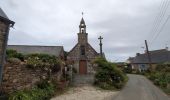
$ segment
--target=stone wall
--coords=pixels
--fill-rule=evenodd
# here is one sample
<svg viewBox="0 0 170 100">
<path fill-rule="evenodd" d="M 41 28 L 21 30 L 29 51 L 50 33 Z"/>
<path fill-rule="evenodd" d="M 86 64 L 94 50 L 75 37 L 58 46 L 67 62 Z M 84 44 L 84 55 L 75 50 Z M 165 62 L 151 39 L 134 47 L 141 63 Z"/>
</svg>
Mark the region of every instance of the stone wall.
<svg viewBox="0 0 170 100">
<path fill-rule="evenodd" d="M 7 29 L 8 31 L 8 26 L 9 25 L 5 24 L 6 23 L 0 20 L 0 63 L 2 66 L 4 53 L 5 48 L 4 48 L 6 44 L 7 39 L 6 41 L 7 38 L 5 37 L 8 36 Z"/>
<path fill-rule="evenodd" d="M 25 64 L 21 62 L 22 63 L 9 63 L 9 62 L 4 66 L 3 79 L 2 85 L 4 92 L 9 93 L 10 93 L 17 90 L 27 89 L 33 87 L 36 83 L 40 81 L 41 78 L 46 77 L 47 77 L 47 72 L 45 71 L 39 70 L 35 70 L 28 68 L 27 68 Z M 58 73 L 52 74 L 52 78 L 54 78 L 58 80 L 59 80 L 60 75 L 61 75 L 59 71 Z"/>
<path fill-rule="evenodd" d="M 81 56 L 80 53 L 80 48 L 81 44 L 78 43 L 73 49 L 73 50 L 70 51 L 68 56 L 67 57 L 68 60 L 73 60 L 74 62 L 73 66 L 74 66 L 75 69 L 76 67 L 78 74 L 79 72 L 79 61 L 82 60 L 86 60 L 87 62 L 87 73 L 94 73 L 94 71 L 93 67 L 91 63 L 97 56 L 98 58 L 98 55 L 96 51 L 92 48 L 90 44 L 87 43 L 85 46 L 85 56 Z"/>
</svg>

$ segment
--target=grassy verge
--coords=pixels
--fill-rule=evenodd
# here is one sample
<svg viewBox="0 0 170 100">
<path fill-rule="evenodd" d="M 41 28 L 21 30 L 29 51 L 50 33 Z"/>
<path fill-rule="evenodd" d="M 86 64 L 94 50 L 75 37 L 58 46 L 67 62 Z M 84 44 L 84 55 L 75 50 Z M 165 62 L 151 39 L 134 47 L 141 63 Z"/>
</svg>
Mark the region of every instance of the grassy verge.
<svg viewBox="0 0 170 100">
<path fill-rule="evenodd" d="M 161 88 L 164 92 L 170 96 L 170 88 Z"/>
<path fill-rule="evenodd" d="M 43 81 L 39 83 L 38 82 L 37 86 L 36 86 L 31 89 L 27 90 L 23 90 L 17 91 L 9 95 L 9 100 L 49 100 L 54 94 L 56 90 L 56 86 L 53 84 L 47 81 Z"/>
<path fill-rule="evenodd" d="M 48 81 L 43 81 L 39 83 L 36 86 L 31 89 L 27 90 L 23 90 L 17 91 L 9 95 L 9 96 L 8 100 L 50 100 L 52 97 L 60 95 L 64 93 L 69 89 L 64 87 L 61 88 L 60 86 Z"/>
<path fill-rule="evenodd" d="M 148 73 L 144 74 L 147 78 L 153 82 L 153 84 L 157 86 L 161 89 L 167 94 L 170 95 L 170 88 L 169 83 L 170 85 L 169 81 L 169 77 L 170 79 L 169 74 L 169 73 L 155 72 L 153 73 Z"/>
</svg>

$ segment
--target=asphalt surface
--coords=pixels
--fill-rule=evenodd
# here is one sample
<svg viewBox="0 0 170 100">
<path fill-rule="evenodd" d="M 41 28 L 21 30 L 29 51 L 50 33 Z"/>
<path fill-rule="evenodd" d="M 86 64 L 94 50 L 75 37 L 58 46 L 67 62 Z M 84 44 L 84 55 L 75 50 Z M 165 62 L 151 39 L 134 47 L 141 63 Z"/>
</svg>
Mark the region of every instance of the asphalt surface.
<svg viewBox="0 0 170 100">
<path fill-rule="evenodd" d="M 164 92 L 154 85 L 153 84 L 153 83 L 143 76 L 139 75 L 130 75 L 132 74 L 128 75 L 129 79 L 128 83 L 126 85 L 122 90 L 117 96 L 112 99 L 114 100 L 170 100 L 170 99 Z"/>
</svg>

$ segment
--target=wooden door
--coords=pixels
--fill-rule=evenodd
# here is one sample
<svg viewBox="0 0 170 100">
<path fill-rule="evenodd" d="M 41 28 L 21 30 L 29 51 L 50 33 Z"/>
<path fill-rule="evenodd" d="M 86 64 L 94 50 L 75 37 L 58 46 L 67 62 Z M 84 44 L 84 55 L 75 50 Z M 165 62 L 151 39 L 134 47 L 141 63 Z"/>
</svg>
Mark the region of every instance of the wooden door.
<svg viewBox="0 0 170 100">
<path fill-rule="evenodd" d="M 80 60 L 79 65 L 79 74 L 86 74 L 87 72 L 87 62 L 84 60 Z"/>
</svg>

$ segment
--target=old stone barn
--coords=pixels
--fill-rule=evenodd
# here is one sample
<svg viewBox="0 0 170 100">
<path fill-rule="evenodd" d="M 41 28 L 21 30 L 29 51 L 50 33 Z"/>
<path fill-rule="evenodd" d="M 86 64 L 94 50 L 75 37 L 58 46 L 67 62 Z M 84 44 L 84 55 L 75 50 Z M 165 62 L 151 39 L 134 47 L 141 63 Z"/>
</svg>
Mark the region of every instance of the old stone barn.
<svg viewBox="0 0 170 100">
<path fill-rule="evenodd" d="M 68 60 L 73 62 L 73 67 L 76 69 L 79 74 L 89 74 L 94 72 L 92 61 L 98 56 L 100 55 L 95 51 L 95 50 L 88 42 L 88 33 L 86 31 L 86 25 L 84 19 L 82 18 L 80 22 L 79 29 L 79 33 L 77 33 L 78 37 L 78 43 L 72 48 L 68 54 L 67 58 Z"/>
</svg>

